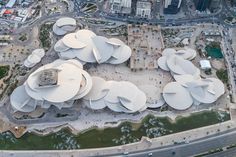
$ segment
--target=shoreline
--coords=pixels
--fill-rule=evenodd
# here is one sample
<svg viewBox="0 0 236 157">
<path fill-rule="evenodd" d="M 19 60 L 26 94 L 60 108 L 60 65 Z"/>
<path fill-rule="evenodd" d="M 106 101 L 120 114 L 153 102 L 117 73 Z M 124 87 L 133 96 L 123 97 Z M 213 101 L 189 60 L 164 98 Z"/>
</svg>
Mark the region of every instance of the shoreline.
<svg viewBox="0 0 236 157">
<path fill-rule="evenodd" d="M 92 130 L 98 130 L 102 131 L 109 128 L 116 128 L 120 126 L 125 123 L 130 123 L 131 125 L 133 124 L 135 125 L 142 124 L 145 119 L 151 116 L 155 117 L 156 118 L 166 118 L 172 124 L 176 123 L 178 119 L 187 118 L 195 114 L 200 114 L 206 112 L 219 112 L 221 111 L 229 114 L 231 113 L 227 110 L 219 109 L 220 110 L 210 109 L 202 109 L 204 110 L 197 111 L 190 113 L 184 114 L 180 116 L 175 116 L 174 120 L 173 117 L 163 115 L 159 116 L 152 113 L 145 114 L 140 120 L 134 120 L 130 119 L 126 120 L 122 120 L 115 123 L 108 122 L 108 123 L 106 126 L 102 127 L 96 126 L 92 126 L 88 128 L 83 130 L 79 130 L 75 129 L 72 125 L 68 123 L 55 126 L 56 127 L 51 127 L 43 129 L 42 132 L 37 129 L 29 128 L 27 128 L 25 132 L 19 137 L 18 138 L 22 137 L 24 134 L 29 133 L 35 134 L 39 136 L 46 136 L 60 131 L 66 129 L 64 130 L 69 130 L 73 135 L 78 136 Z M 232 120 L 230 115 L 230 119 L 226 121 L 222 122 L 223 123 Z M 210 126 L 212 125 L 210 125 L 206 125 L 202 127 Z M 203 128 L 201 127 L 197 127 L 199 128 L 195 128 L 193 129 Z M 215 123 L 218 124 L 220 123 Z M 214 125 L 216 124 L 211 124 Z"/>
</svg>

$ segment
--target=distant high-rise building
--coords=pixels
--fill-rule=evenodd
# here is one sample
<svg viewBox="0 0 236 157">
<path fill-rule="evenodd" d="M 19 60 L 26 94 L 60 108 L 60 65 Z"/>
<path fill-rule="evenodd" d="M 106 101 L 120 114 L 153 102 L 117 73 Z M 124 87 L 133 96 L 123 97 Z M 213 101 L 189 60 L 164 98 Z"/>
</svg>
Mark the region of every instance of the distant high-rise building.
<svg viewBox="0 0 236 157">
<path fill-rule="evenodd" d="M 196 10 L 200 11 L 204 11 L 208 8 L 209 8 L 211 1 L 212 0 L 194 0 L 194 5 L 195 3 Z"/>
<path fill-rule="evenodd" d="M 136 16 L 143 18 L 150 18 L 151 16 L 151 2 L 142 0 L 140 0 L 137 2 L 136 11 Z"/>
<path fill-rule="evenodd" d="M 131 8 L 132 0 L 110 0 L 111 8 L 112 13 L 117 13 L 126 14 L 130 14 L 131 12 Z"/>
<path fill-rule="evenodd" d="M 179 12 L 182 0 L 165 0 L 164 3 L 165 7 L 164 5 L 164 14 L 175 14 Z"/>
</svg>

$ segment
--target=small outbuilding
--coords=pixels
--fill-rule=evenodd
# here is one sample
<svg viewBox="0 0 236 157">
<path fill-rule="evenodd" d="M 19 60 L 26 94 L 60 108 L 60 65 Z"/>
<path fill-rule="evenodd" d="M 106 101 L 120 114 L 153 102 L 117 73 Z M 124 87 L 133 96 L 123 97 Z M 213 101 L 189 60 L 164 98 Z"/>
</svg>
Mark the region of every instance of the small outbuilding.
<svg viewBox="0 0 236 157">
<path fill-rule="evenodd" d="M 200 66 L 202 70 L 207 70 L 211 69 L 211 65 L 209 60 L 200 60 Z"/>
</svg>

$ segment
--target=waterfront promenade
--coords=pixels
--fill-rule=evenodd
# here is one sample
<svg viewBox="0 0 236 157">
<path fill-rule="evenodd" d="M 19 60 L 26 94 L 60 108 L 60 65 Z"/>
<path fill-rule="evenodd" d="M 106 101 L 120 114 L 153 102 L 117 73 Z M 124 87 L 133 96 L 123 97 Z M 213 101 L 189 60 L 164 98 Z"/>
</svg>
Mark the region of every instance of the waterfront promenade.
<svg viewBox="0 0 236 157">
<path fill-rule="evenodd" d="M 103 148 L 87 149 L 69 150 L 65 150 L 57 151 L 59 150 L 41 151 L 1 151 L 0 156 L 5 157 L 11 156 L 12 157 L 16 156 L 19 157 L 37 157 L 41 156 L 56 157 L 62 156 L 69 157 L 74 157 L 78 156 L 82 157 L 93 156 L 118 156 L 123 154 L 129 154 L 129 156 L 147 156 L 148 153 L 154 153 L 158 156 L 163 153 L 162 157 L 169 156 L 174 152 L 175 156 L 179 156 L 186 155 L 188 156 L 196 154 L 200 154 L 206 152 L 210 150 L 227 146 L 236 143 L 234 139 L 236 139 L 236 124 L 234 120 L 230 120 L 225 122 L 192 130 L 182 132 L 152 139 L 144 138 L 139 142 L 120 146 Z"/>
</svg>

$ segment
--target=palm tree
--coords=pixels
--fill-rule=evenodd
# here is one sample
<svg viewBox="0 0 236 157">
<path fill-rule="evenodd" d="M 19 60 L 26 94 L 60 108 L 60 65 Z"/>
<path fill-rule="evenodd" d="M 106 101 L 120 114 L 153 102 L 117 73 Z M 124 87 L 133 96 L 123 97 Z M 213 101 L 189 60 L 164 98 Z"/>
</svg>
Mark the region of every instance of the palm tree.
<svg viewBox="0 0 236 157">
<path fill-rule="evenodd" d="M 15 54 L 14 57 L 14 61 L 15 61 L 17 56 Z"/>
<path fill-rule="evenodd" d="M 2 58 L 3 56 L 3 58 L 5 62 L 6 53 L 4 51 Z"/>
</svg>

